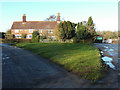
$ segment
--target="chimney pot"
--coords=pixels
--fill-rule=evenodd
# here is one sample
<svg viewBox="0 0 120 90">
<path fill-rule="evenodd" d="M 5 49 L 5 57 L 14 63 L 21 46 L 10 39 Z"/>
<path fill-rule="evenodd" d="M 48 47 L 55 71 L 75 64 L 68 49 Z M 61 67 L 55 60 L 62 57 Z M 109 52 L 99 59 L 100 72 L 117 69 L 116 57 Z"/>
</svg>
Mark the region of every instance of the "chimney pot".
<svg viewBox="0 0 120 90">
<path fill-rule="evenodd" d="M 24 13 L 22 18 L 23 20 L 23 22 L 26 22 L 26 15 Z"/>
<path fill-rule="evenodd" d="M 57 21 L 60 21 L 60 13 L 57 13 Z"/>
</svg>

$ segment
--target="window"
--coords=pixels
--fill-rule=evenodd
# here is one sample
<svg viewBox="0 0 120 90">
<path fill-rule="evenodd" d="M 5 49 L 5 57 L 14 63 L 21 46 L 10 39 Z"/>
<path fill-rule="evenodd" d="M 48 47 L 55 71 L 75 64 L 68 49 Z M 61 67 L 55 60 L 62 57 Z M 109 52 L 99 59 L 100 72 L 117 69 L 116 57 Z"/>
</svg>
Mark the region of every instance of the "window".
<svg viewBox="0 0 120 90">
<path fill-rule="evenodd" d="M 21 38 L 21 35 L 15 35 L 15 38 Z"/>
<path fill-rule="evenodd" d="M 47 37 L 50 38 L 50 36 Z"/>
<path fill-rule="evenodd" d="M 32 38 L 32 35 L 26 35 L 28 36 L 25 38 L 30 39 Z"/>
<path fill-rule="evenodd" d="M 53 31 L 52 30 L 48 30 L 48 33 L 53 33 Z"/>
<path fill-rule="evenodd" d="M 32 35 L 29 35 L 29 38 L 32 38 Z"/>
<path fill-rule="evenodd" d="M 29 33 L 33 33 L 33 29 L 29 29 Z"/>
<path fill-rule="evenodd" d="M 41 30 L 40 28 L 39 33 L 42 33 L 42 29 Z"/>
<path fill-rule="evenodd" d="M 15 30 L 15 33 L 19 33 L 19 30 Z"/>
<path fill-rule="evenodd" d="M 56 39 L 56 37 L 54 36 L 52 36 L 52 39 Z"/>
</svg>

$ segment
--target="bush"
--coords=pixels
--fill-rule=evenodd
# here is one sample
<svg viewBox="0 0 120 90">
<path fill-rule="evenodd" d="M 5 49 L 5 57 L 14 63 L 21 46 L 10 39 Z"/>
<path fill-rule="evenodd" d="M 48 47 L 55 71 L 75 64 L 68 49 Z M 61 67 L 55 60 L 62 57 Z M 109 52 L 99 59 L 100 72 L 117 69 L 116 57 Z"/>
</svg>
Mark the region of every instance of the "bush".
<svg viewBox="0 0 120 90">
<path fill-rule="evenodd" d="M 43 40 L 43 39 L 47 39 L 46 36 L 40 36 L 40 40 L 44 41 Z"/>
<path fill-rule="evenodd" d="M 25 39 L 27 35 L 28 34 L 24 34 L 24 32 L 21 36 L 21 38 Z"/>
<path fill-rule="evenodd" d="M 95 43 L 102 43 L 102 40 L 95 40 Z"/>
<path fill-rule="evenodd" d="M 31 39 L 2 39 L 2 42 L 5 43 L 19 43 L 23 42 L 26 43 L 30 43 L 31 41 Z"/>
<path fill-rule="evenodd" d="M 15 36 L 12 34 L 10 34 L 8 38 L 11 39 L 13 39 Z"/>
<path fill-rule="evenodd" d="M 32 42 L 37 43 L 38 43 L 40 38 L 39 33 L 38 31 L 34 31 L 32 34 Z"/>
<path fill-rule="evenodd" d="M 37 43 L 39 42 L 39 36 L 37 35 L 33 40 L 32 38 L 32 42 Z"/>
<path fill-rule="evenodd" d="M 73 37 L 72 40 L 73 38 L 73 43 L 79 43 L 79 39 L 78 41 L 77 37 Z"/>
</svg>

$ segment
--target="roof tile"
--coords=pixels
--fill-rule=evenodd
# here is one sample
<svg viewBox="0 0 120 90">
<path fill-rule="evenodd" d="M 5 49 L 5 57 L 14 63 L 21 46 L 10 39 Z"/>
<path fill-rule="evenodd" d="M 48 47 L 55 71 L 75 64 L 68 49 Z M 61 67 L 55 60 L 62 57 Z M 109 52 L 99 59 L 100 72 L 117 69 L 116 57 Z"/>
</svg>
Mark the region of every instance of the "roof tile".
<svg viewBox="0 0 120 90">
<path fill-rule="evenodd" d="M 54 29 L 56 27 L 57 23 L 57 21 L 28 21 L 26 22 L 13 22 L 13 24 L 11 28 L 12 29 Z"/>
</svg>

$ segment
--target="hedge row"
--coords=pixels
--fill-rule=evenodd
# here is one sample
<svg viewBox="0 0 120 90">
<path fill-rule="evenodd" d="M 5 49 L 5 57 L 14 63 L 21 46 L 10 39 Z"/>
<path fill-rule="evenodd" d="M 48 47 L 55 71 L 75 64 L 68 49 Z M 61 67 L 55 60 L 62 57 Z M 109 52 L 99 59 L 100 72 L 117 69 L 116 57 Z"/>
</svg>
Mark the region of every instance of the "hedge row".
<svg viewBox="0 0 120 90">
<path fill-rule="evenodd" d="M 29 43 L 27 42 L 32 42 L 32 40 L 30 39 L 2 39 L 2 42 L 5 43 L 17 43 L 26 42 Z"/>
</svg>

